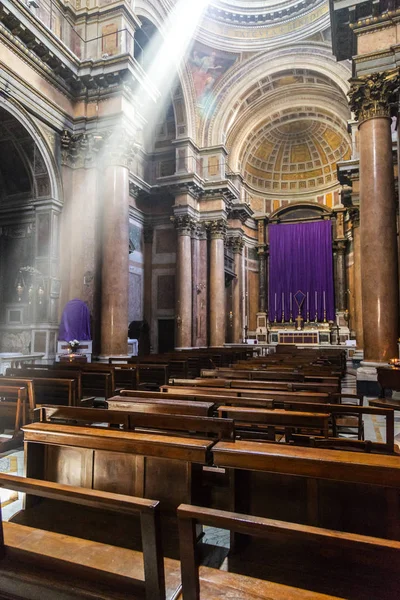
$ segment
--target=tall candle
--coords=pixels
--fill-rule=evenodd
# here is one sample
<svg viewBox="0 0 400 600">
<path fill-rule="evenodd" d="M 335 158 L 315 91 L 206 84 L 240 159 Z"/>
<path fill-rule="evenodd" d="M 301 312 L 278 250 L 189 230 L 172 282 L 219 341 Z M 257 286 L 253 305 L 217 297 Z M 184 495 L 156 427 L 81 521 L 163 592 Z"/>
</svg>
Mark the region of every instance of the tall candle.
<svg viewBox="0 0 400 600">
<path fill-rule="evenodd" d="M 315 309 L 317 312 L 317 291 L 315 291 Z"/>
<path fill-rule="evenodd" d="M 309 312 L 309 293 L 308 291 L 306 296 L 307 300 L 307 312 Z"/>
<path fill-rule="evenodd" d="M 282 291 L 282 317 L 284 317 L 284 294 Z"/>
<path fill-rule="evenodd" d="M 277 293 L 275 293 L 275 299 L 274 297 L 275 303 L 275 314 L 277 310 Z"/>
<path fill-rule="evenodd" d="M 325 291 L 323 291 L 323 308 L 325 312 L 326 310 L 326 304 Z"/>
<path fill-rule="evenodd" d="M 292 314 L 292 293 L 290 293 L 290 311 Z"/>
</svg>

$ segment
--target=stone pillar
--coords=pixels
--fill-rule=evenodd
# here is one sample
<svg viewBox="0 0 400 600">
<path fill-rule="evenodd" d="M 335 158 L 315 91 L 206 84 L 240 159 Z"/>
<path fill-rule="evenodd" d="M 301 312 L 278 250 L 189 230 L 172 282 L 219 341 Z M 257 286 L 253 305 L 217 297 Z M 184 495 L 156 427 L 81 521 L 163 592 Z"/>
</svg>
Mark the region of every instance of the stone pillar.
<svg viewBox="0 0 400 600">
<path fill-rule="evenodd" d="M 243 268 L 242 270 L 243 250 L 244 244 L 242 236 L 238 236 L 233 239 L 234 269 L 237 278 L 232 283 L 233 288 L 232 293 L 233 332 L 233 343 L 240 343 L 242 340 L 243 325 L 242 314 L 242 291 L 243 287 L 242 276 Z"/>
<path fill-rule="evenodd" d="M 389 103 L 398 84 L 397 71 L 392 73 L 380 73 L 353 80 L 349 94 L 351 106 L 359 123 L 360 165 L 360 244 L 364 346 L 364 358 L 366 362 L 385 363 L 392 357 L 398 356 L 397 340 L 398 336 L 398 268 L 394 182 L 392 151 L 391 126 Z"/>
<path fill-rule="evenodd" d="M 354 328 L 356 335 L 357 346 L 360 350 L 364 347 L 362 314 L 362 295 L 361 272 L 361 254 L 360 231 L 359 211 L 355 209 L 352 213 L 353 247 L 354 257 L 354 305 L 355 311 Z"/>
<path fill-rule="evenodd" d="M 347 289 L 346 280 L 346 264 L 345 260 L 346 248 L 347 243 L 344 239 L 343 241 L 337 241 L 335 245 L 335 273 L 336 283 L 335 287 L 336 295 L 336 310 L 343 313 L 347 307 L 347 300 L 346 293 Z"/>
<path fill-rule="evenodd" d="M 153 237 L 154 231 L 152 226 L 146 224 L 143 231 L 144 243 L 144 303 L 143 316 L 151 329 L 152 322 L 152 259 Z M 150 329 L 150 337 L 152 340 L 152 333 Z"/>
<path fill-rule="evenodd" d="M 259 313 L 266 313 L 266 260 L 265 247 L 261 247 L 258 249 L 259 263 Z"/>
<path fill-rule="evenodd" d="M 226 221 L 222 219 L 217 220 L 209 223 L 211 243 L 210 241 L 210 303 L 209 312 L 210 318 L 209 322 L 210 342 L 210 346 L 223 346 L 225 342 L 225 286 L 224 263 L 224 241 L 226 233 Z"/>
<path fill-rule="evenodd" d="M 129 265 L 129 168 L 119 165 L 110 165 L 105 168 L 104 176 L 102 264 L 101 325 L 101 355 L 104 357 L 112 355 L 127 355 L 128 315 Z"/>
<path fill-rule="evenodd" d="M 178 236 L 177 241 L 177 252 L 176 303 L 176 347 L 181 348 L 192 347 L 192 245 L 191 236 L 194 223 L 192 218 L 186 215 L 174 217 L 174 222 L 177 229 Z"/>
</svg>

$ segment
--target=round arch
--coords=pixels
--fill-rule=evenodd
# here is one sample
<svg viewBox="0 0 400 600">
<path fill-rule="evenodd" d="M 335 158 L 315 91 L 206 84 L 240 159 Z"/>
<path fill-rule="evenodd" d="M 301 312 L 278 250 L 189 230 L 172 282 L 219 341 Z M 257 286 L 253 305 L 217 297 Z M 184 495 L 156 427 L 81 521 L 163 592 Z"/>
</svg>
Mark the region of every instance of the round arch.
<svg viewBox="0 0 400 600">
<path fill-rule="evenodd" d="M 214 96 L 213 100 L 206 109 L 200 131 L 200 139 L 203 146 L 211 146 L 224 143 L 224 136 L 229 136 L 229 130 L 232 125 L 232 108 L 237 104 L 238 99 L 246 95 L 246 90 L 254 89 L 260 91 L 264 85 L 268 83 L 268 78 L 274 74 L 287 69 L 301 69 L 314 71 L 329 79 L 342 93 L 344 98 L 349 88 L 348 80 L 351 75 L 349 64 L 337 63 L 326 44 L 314 43 L 300 43 L 266 53 L 260 53 L 243 62 L 238 63 L 231 68 L 220 82 L 214 91 Z"/>
<path fill-rule="evenodd" d="M 53 153 L 44 137 L 42 132 L 37 125 L 34 120 L 24 108 L 20 104 L 15 102 L 11 99 L 0 96 L 0 107 L 10 114 L 25 128 L 32 138 L 40 153 L 45 165 L 49 179 L 50 189 L 50 197 L 58 203 L 63 204 L 63 197 L 60 173 Z"/>
</svg>

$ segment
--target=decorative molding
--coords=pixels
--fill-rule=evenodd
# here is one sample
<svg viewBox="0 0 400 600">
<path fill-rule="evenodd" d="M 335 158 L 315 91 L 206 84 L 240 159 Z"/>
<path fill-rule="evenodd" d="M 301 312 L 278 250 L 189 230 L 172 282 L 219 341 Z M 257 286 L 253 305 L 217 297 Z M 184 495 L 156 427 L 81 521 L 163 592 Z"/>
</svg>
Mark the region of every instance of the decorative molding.
<svg viewBox="0 0 400 600">
<path fill-rule="evenodd" d="M 393 70 L 380 73 L 375 73 L 350 80 L 351 86 L 348 94 L 350 107 L 360 124 L 364 121 L 369 119 L 381 117 L 391 118 L 391 103 L 398 93 L 400 80 L 399 77 L 399 69 L 393 69 Z"/>
</svg>

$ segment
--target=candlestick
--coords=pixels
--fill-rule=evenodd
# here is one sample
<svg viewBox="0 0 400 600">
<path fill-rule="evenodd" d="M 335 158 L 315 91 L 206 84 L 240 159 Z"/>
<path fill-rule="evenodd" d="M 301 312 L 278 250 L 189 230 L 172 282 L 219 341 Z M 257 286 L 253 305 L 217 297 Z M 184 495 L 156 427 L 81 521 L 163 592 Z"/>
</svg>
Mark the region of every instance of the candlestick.
<svg viewBox="0 0 400 600">
<path fill-rule="evenodd" d="M 326 300 L 325 291 L 323 291 L 323 308 L 325 312 L 326 310 Z"/>
<path fill-rule="evenodd" d="M 316 290 L 315 292 L 315 321 L 317 324 L 318 320 L 318 294 Z"/>
<path fill-rule="evenodd" d="M 284 292 L 282 292 L 282 322 L 283 324 L 285 320 L 284 309 Z"/>
<path fill-rule="evenodd" d="M 274 298 L 275 305 L 275 309 L 274 312 L 275 312 L 274 321 L 276 324 L 277 320 L 277 293 L 275 293 Z"/>
<path fill-rule="evenodd" d="M 309 310 L 309 292 L 307 292 L 306 297 L 307 309 L 307 313 Z"/>
<path fill-rule="evenodd" d="M 292 304 L 292 293 L 290 293 L 290 321 L 288 322 L 292 323 L 293 321 Z"/>
</svg>

